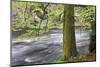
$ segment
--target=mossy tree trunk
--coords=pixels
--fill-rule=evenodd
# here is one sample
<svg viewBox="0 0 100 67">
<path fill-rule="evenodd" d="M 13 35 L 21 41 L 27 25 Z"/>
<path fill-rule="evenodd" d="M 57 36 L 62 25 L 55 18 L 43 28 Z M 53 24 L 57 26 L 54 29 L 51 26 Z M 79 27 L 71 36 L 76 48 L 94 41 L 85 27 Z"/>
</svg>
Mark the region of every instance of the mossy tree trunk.
<svg viewBox="0 0 100 67">
<path fill-rule="evenodd" d="M 64 56 L 63 59 L 64 61 L 68 60 L 71 56 L 76 56 L 77 54 L 76 45 L 75 38 L 75 34 L 74 21 L 74 5 L 64 5 L 64 19 L 63 32 L 63 50 L 64 48 L 63 52 Z"/>
</svg>

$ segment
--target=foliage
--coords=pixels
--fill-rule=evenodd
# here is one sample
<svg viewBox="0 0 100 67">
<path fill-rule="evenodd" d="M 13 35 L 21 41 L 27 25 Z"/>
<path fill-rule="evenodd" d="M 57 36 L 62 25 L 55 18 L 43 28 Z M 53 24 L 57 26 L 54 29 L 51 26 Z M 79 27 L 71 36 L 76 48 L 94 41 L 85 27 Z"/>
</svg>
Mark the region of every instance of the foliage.
<svg viewBox="0 0 100 67">
<path fill-rule="evenodd" d="M 84 6 L 76 5 L 75 8 L 75 13 L 78 17 L 79 16 L 83 26 L 90 27 L 92 22 L 95 22 L 96 18 L 95 20 L 95 6 L 88 6 L 82 5 Z"/>
<path fill-rule="evenodd" d="M 64 15 L 64 5 L 60 4 L 43 3 L 38 3 L 28 2 L 24 2 L 12 1 L 12 29 L 13 31 L 20 30 L 24 30 L 28 31 L 28 32 L 24 34 L 23 33 L 21 37 L 28 37 L 29 35 L 32 36 L 30 35 L 34 36 L 38 36 L 47 32 L 52 28 L 56 28 L 63 29 Z M 93 23 L 95 20 L 95 6 L 89 6 L 75 5 L 74 8 L 74 13 L 76 17 L 77 15 L 80 20 L 80 23 L 84 26 L 86 27 L 90 27 L 92 21 Z M 76 18 L 75 20 L 77 20 Z"/>
<path fill-rule="evenodd" d="M 21 38 L 23 38 L 33 34 L 36 36 L 36 35 L 40 36 L 39 35 L 44 33 L 46 32 L 51 28 L 55 28 L 55 27 L 59 28 L 63 28 L 62 25 L 61 21 L 62 22 L 64 22 L 60 19 L 63 18 L 63 12 L 64 8 L 63 10 L 63 5 L 54 4 L 44 3 L 40 3 L 24 2 L 20 2 L 12 1 L 12 30 L 16 31 L 17 30 L 24 30 L 29 31 L 30 29 L 30 32 L 28 33 L 22 34 Z"/>
<path fill-rule="evenodd" d="M 90 28 L 93 22 L 94 23 L 96 21 L 95 16 L 95 6 L 90 6 L 74 5 L 71 6 L 71 5 L 54 4 L 48 3 L 38 3 L 28 2 L 24 2 L 12 1 L 12 30 L 13 32 L 18 31 L 24 30 L 26 32 L 19 35 L 18 36 L 19 38 L 18 39 L 33 38 L 37 40 L 39 40 L 37 36 L 39 36 L 41 38 L 40 36 L 47 34 L 48 34 L 49 31 L 53 29 L 59 29 L 63 30 L 64 39 L 63 44 L 64 50 L 63 54 L 64 56 L 60 58 L 60 62 L 59 60 L 55 61 L 54 62 L 54 63 L 58 63 L 62 62 L 62 59 L 64 60 L 63 62 L 71 62 L 82 61 L 86 61 L 95 60 L 95 55 L 80 55 L 76 56 L 77 54 L 75 38 L 75 33 L 74 22 L 77 20 L 79 20 L 79 23 L 81 23 L 81 26 L 88 27 Z M 18 33 L 20 33 L 19 31 Z M 76 17 L 78 18 L 75 18 Z M 74 56 L 76 57 L 73 57 Z"/>
</svg>

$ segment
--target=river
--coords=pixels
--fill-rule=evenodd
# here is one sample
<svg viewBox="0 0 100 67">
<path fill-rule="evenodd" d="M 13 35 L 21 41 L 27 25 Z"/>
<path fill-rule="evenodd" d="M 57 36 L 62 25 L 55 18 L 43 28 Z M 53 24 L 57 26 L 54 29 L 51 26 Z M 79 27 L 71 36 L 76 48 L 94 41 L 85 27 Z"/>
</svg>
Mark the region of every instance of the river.
<svg viewBox="0 0 100 67">
<path fill-rule="evenodd" d="M 11 64 L 12 66 L 19 65 L 35 64 L 51 63 L 55 60 L 59 58 L 63 50 L 63 35 L 61 30 L 53 30 L 49 31 L 49 34 L 41 37 L 36 40 L 34 39 L 36 38 L 31 39 L 33 38 L 27 40 L 23 40 L 19 42 L 16 42 L 16 39 L 12 38 L 12 51 Z M 88 48 L 89 44 L 90 32 L 92 31 L 88 30 L 80 31 L 79 30 L 75 30 L 76 44 L 77 50 L 79 54 L 85 54 L 89 53 Z"/>
</svg>

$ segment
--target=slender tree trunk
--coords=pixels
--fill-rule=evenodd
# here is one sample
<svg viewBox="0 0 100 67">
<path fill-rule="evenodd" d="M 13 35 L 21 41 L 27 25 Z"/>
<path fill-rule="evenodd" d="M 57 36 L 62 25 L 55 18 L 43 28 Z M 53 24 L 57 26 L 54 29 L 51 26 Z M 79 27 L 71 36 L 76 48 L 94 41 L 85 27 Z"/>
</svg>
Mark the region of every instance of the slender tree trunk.
<svg viewBox="0 0 100 67">
<path fill-rule="evenodd" d="M 42 18 L 39 25 L 39 28 L 37 34 L 39 36 L 41 28 L 42 20 Z"/>
<path fill-rule="evenodd" d="M 45 33 L 47 31 L 48 27 L 48 14 L 47 16 L 47 20 L 45 28 Z"/>
<path fill-rule="evenodd" d="M 69 59 L 71 55 L 72 56 L 76 56 L 77 55 L 76 44 L 75 39 L 75 35 L 74 22 L 74 6 L 72 5 L 64 5 L 64 19 L 63 32 L 63 50 L 64 48 L 63 53 L 64 55 L 63 60 L 65 61 Z"/>
<path fill-rule="evenodd" d="M 49 6 L 49 2 L 42 10 L 44 11 L 43 14 L 42 18 L 44 18 L 44 16 L 47 14 L 45 13 L 48 6 Z M 39 26 L 38 33 L 37 34 L 39 35 L 41 28 L 41 26 L 43 19 L 41 19 Z"/>
<path fill-rule="evenodd" d="M 24 12 L 24 20 L 26 23 L 26 19 L 27 7 L 28 2 L 24 2 L 26 3 L 26 6 Z"/>
</svg>

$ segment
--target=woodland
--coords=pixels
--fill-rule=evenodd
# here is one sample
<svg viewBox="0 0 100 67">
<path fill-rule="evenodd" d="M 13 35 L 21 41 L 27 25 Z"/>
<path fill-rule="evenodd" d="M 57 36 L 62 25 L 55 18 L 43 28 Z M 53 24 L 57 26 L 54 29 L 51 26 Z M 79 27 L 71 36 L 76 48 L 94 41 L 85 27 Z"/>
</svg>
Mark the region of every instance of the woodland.
<svg viewBox="0 0 100 67">
<path fill-rule="evenodd" d="M 58 63 L 75 62 L 94 61 L 96 60 L 96 6 L 92 5 L 83 5 L 65 4 L 50 3 L 34 2 L 24 2 L 12 1 L 11 21 L 12 47 L 12 66 L 17 65 L 39 64 L 48 63 Z"/>
</svg>

